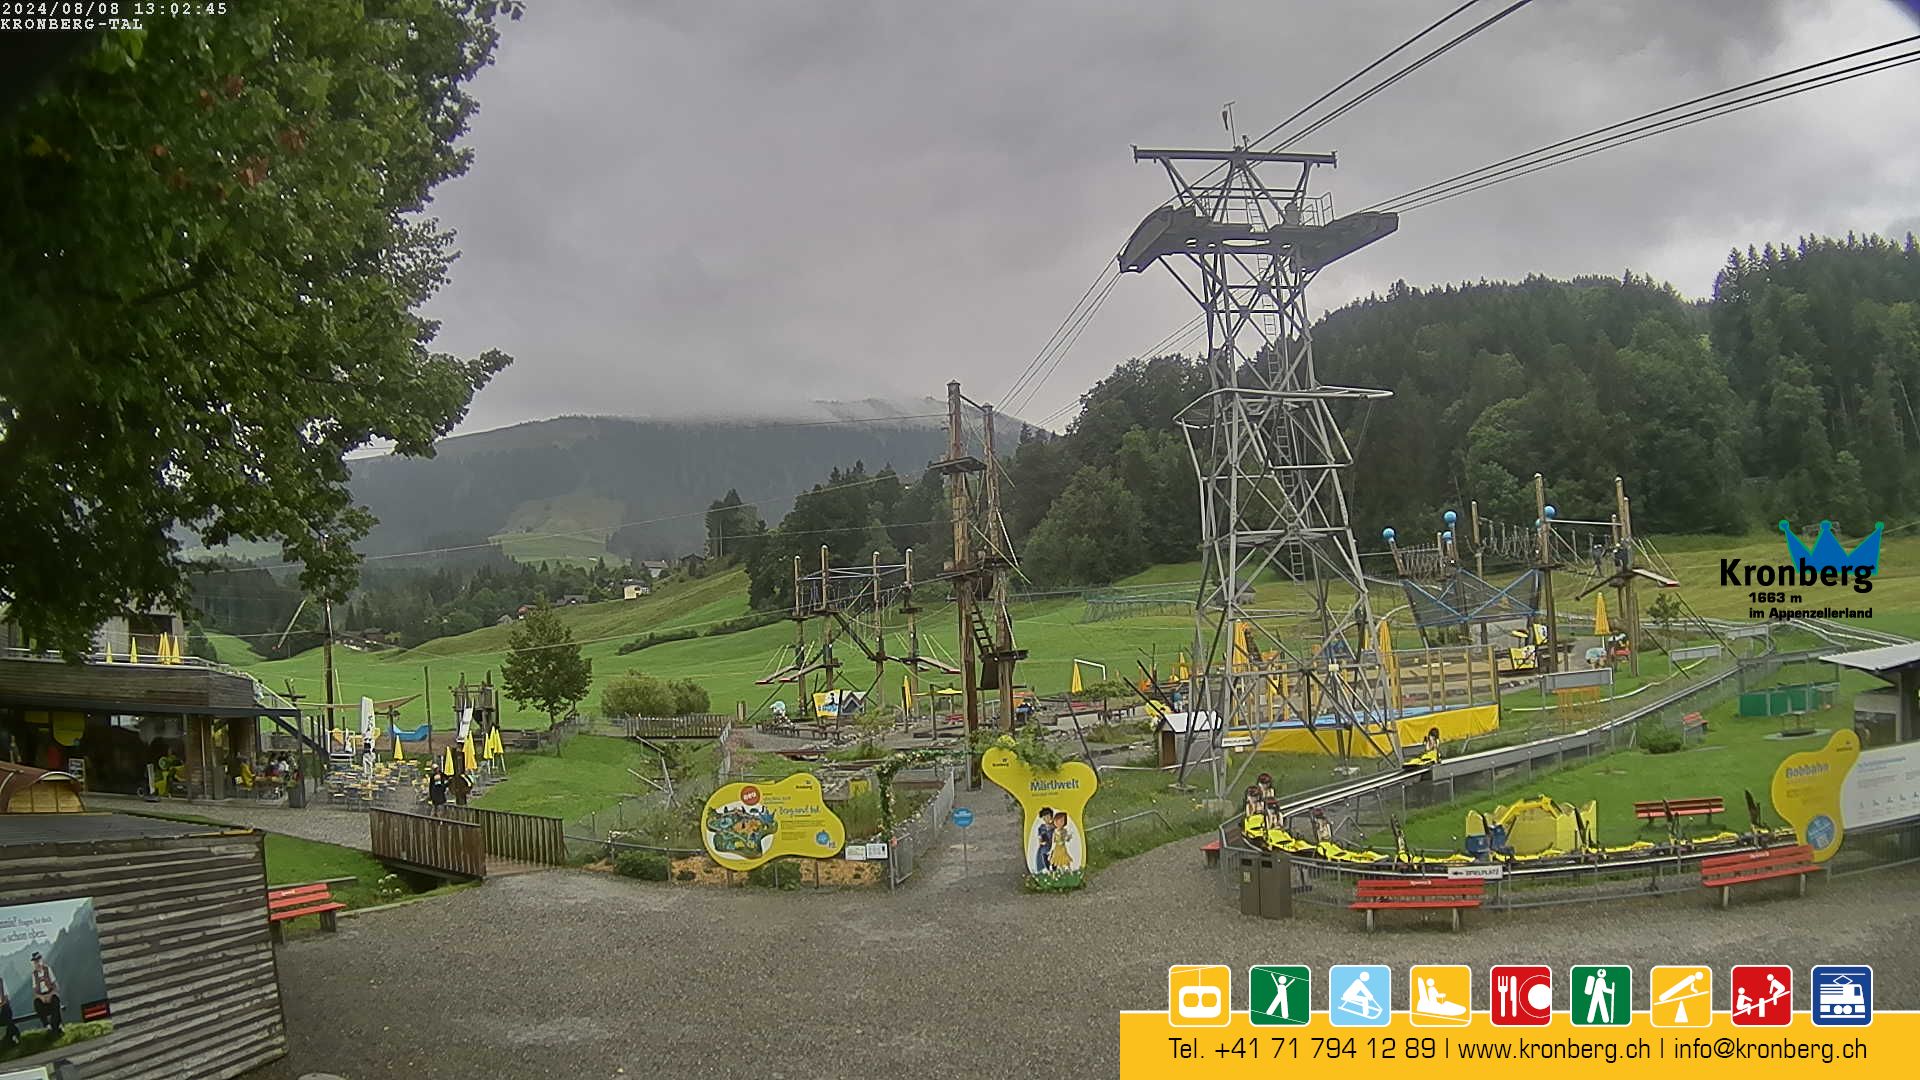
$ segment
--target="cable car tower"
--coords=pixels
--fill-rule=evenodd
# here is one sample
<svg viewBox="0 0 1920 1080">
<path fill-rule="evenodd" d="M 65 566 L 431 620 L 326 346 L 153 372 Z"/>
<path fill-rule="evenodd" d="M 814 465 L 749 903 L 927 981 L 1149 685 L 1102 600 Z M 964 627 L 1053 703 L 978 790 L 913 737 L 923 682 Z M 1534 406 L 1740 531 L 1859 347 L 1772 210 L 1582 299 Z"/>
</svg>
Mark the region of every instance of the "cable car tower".
<svg viewBox="0 0 1920 1080">
<path fill-rule="evenodd" d="M 1225 150 L 1134 149 L 1134 158 L 1164 167 L 1175 197 L 1141 221 L 1118 258 L 1122 273 L 1164 265 L 1200 307 L 1205 320 L 1209 390 L 1178 417 L 1199 479 L 1204 568 L 1196 625 L 1196 667 L 1189 695 L 1193 712 L 1216 717 L 1211 729 L 1216 795 L 1225 785 L 1219 745 L 1225 730 L 1300 727 L 1334 739 L 1341 754 L 1358 738 L 1386 751 L 1393 740 L 1385 678 L 1363 647 L 1374 620 L 1350 520 L 1345 471 L 1353 458 L 1331 410 L 1335 401 L 1361 402 L 1390 396 L 1388 391 L 1322 384 L 1314 368 L 1306 288 L 1320 269 L 1395 231 L 1397 214 L 1366 212 L 1335 218 L 1329 195 L 1308 193 L 1316 168 L 1337 164 L 1333 154 L 1253 151 L 1244 141 Z M 1253 588 L 1277 575 L 1298 584 L 1310 599 L 1311 611 L 1260 606 Z M 1272 184 L 1264 174 L 1284 171 L 1288 179 Z"/>
</svg>

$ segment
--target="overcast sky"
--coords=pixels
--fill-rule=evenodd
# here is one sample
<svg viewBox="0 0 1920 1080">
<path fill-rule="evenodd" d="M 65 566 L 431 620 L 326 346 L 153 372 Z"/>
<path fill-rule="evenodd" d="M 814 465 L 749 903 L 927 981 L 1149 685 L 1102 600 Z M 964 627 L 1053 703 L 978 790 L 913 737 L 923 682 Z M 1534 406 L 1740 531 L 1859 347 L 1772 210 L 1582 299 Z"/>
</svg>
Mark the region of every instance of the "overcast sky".
<svg viewBox="0 0 1920 1080">
<path fill-rule="evenodd" d="M 956 377 L 976 399 L 997 401 L 1144 214 L 1168 194 L 1164 175 L 1131 161 L 1130 145 L 1222 145 L 1221 105 L 1231 99 L 1240 131 L 1259 133 L 1456 5 L 1457 0 L 1253 0 L 1238 3 L 1022 2 L 530 0 L 524 20 L 506 24 L 496 65 L 478 77 L 473 171 L 442 189 L 433 210 L 457 229 L 463 255 L 429 313 L 445 322 L 438 345 L 464 355 L 499 346 L 518 360 L 477 399 L 464 432 L 560 414 L 778 414 L 812 399 L 938 395 Z M 1694 126 L 1405 216 L 1398 234 L 1322 273 L 1310 298 L 1315 315 L 1403 278 L 1412 283 L 1638 270 L 1704 296 L 1729 247 L 1802 234 L 1920 227 L 1920 64 Z M 1538 0 L 1297 146 L 1339 152 L 1340 168 L 1320 174 L 1340 213 L 1613 120 L 1920 30 L 1909 6 L 1884 0 Z M 1037 420 L 1069 404 L 1091 382 L 1186 322 L 1196 310 L 1165 272 L 1125 277 L 1056 372 L 1018 413 Z"/>
</svg>

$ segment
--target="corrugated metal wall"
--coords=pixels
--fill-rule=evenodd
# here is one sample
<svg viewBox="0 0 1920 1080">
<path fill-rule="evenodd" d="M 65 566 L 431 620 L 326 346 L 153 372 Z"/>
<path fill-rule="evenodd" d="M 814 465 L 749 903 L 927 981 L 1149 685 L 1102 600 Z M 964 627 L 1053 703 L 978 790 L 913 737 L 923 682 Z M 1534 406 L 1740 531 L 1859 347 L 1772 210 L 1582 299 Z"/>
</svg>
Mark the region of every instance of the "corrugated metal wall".
<svg viewBox="0 0 1920 1080">
<path fill-rule="evenodd" d="M 113 1034 L 54 1052 L 69 1062 L 59 1074 L 63 1080 L 114 1080 L 138 1078 L 229 1078 L 285 1054 L 286 1038 L 274 956 L 265 915 L 263 837 L 252 832 L 0 847 L 0 906 L 91 896 L 94 901 L 114 1026 Z M 43 1056 L 6 1064 L 6 1069 L 47 1062 Z"/>
</svg>

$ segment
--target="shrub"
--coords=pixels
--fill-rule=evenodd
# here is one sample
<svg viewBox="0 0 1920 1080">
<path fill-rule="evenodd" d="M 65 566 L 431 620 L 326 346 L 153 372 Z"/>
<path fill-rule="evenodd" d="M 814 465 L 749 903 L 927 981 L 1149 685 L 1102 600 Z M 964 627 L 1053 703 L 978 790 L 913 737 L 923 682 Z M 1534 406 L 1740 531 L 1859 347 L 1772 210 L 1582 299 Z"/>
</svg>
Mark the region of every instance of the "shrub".
<svg viewBox="0 0 1920 1080">
<path fill-rule="evenodd" d="M 704 713 L 710 711 L 710 698 L 706 689 L 689 679 L 677 679 L 666 684 L 670 692 L 673 711 L 670 715 L 683 716 Z"/>
<path fill-rule="evenodd" d="M 1659 720 L 1650 718 L 1639 722 L 1636 727 L 1636 741 L 1640 748 L 1651 754 L 1661 754 L 1675 752 L 1683 748 L 1684 740 L 1680 733 Z"/>
<path fill-rule="evenodd" d="M 623 876 L 650 881 L 665 881 L 669 879 L 671 867 L 668 857 L 662 853 L 638 851 L 621 851 L 614 857 L 614 870 Z"/>
</svg>

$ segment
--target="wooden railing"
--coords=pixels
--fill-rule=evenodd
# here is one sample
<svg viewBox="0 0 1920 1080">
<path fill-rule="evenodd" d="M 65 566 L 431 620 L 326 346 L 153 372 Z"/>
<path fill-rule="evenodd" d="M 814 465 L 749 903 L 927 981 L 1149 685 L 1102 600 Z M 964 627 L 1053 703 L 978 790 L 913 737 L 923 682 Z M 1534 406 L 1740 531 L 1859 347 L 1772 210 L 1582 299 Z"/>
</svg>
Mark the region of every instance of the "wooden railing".
<svg viewBox="0 0 1920 1080">
<path fill-rule="evenodd" d="M 620 720 L 627 735 L 651 739 L 693 738 L 717 738 L 735 718 L 732 714 L 696 714 L 679 717 L 631 717 Z"/>
<path fill-rule="evenodd" d="M 548 865 L 565 865 L 567 861 L 563 824 L 560 818 L 470 807 L 447 806 L 443 810 L 449 819 L 478 826 L 482 834 L 484 855 Z"/>
<path fill-rule="evenodd" d="M 431 817 L 418 814 L 373 808 L 369 810 L 372 853 L 377 859 L 404 864 L 416 868 L 478 879 L 485 877 L 487 862 L 485 832 L 480 825 L 447 817 Z"/>
</svg>

